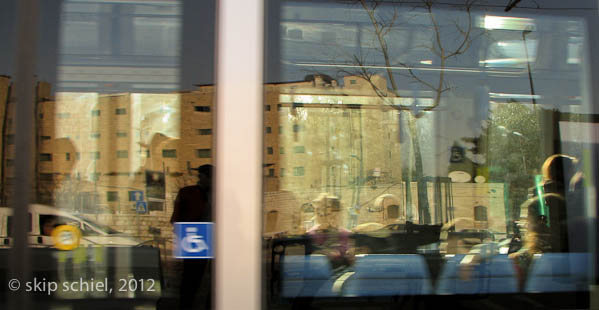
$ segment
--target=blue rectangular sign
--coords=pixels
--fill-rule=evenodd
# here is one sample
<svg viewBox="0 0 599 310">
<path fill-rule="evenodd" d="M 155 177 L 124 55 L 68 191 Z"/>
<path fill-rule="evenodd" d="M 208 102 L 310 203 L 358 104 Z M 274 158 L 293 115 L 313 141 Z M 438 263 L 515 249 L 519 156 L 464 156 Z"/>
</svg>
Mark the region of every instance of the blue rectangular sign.
<svg viewBox="0 0 599 310">
<path fill-rule="evenodd" d="M 213 258 L 213 240 L 212 236 L 213 230 L 213 222 L 176 222 L 174 225 L 175 238 L 174 249 L 174 255 L 176 258 L 191 259 L 208 259 Z"/>
<path fill-rule="evenodd" d="M 143 214 L 147 213 L 148 209 L 147 208 L 147 203 L 144 201 L 137 201 L 136 204 L 136 212 L 142 214 Z"/>
<path fill-rule="evenodd" d="M 135 190 L 136 191 L 129 191 L 129 201 L 143 201 L 144 199 L 143 191 L 139 191 Z"/>
</svg>

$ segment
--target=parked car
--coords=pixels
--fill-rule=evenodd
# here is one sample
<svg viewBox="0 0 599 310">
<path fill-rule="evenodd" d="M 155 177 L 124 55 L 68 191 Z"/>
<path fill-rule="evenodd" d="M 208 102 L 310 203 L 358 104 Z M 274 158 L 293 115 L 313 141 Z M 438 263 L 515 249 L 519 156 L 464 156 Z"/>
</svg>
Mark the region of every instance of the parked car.
<svg viewBox="0 0 599 310">
<path fill-rule="evenodd" d="M 438 243 L 441 229 L 441 225 L 425 225 L 415 224 L 409 221 L 404 223 L 398 223 L 390 224 L 379 229 L 366 232 L 358 232 L 353 235 L 355 242 L 355 246 L 359 248 L 368 248 L 367 253 L 376 254 L 416 254 L 418 247 L 434 243 Z"/>
<path fill-rule="evenodd" d="M 84 217 L 67 212 L 54 207 L 38 204 L 31 204 L 29 210 L 29 244 L 32 246 L 47 247 L 54 246 L 54 242 L 51 234 L 54 229 L 61 225 L 70 225 L 77 228 L 81 233 L 80 245 L 85 246 L 91 245 L 114 246 L 135 246 L 141 244 L 141 241 L 121 232 L 115 230 L 105 225 L 100 224 Z M 11 245 L 11 231 L 13 223 L 12 216 L 12 208 L 0 207 L 0 246 L 7 247 Z"/>
</svg>

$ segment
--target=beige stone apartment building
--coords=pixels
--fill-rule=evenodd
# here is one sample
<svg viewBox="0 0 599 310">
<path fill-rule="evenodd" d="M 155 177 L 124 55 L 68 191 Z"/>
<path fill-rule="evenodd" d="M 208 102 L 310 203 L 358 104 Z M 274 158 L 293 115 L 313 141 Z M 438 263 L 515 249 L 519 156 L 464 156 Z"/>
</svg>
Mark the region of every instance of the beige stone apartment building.
<svg viewBox="0 0 599 310">
<path fill-rule="evenodd" d="M 37 91 L 36 183 L 35 188 L 38 201 L 83 214 L 115 228 L 145 238 L 150 238 L 149 227 L 161 228 L 163 237 L 170 237 L 171 231 L 169 221 L 177 191 L 182 187 L 196 183 L 195 173 L 188 169 L 212 162 L 213 153 L 213 122 L 215 86 L 199 86 L 193 91 L 164 94 L 127 93 L 119 94 L 73 93 L 58 93 L 50 99 L 50 85 L 40 82 Z M 264 234 L 281 232 L 302 233 L 315 223 L 314 200 L 324 192 L 339 198 L 338 214 L 343 226 L 350 228 L 363 223 L 375 222 L 383 225 L 407 221 L 418 222 L 416 184 L 410 184 L 411 200 L 407 199 L 407 185 L 402 178 L 399 112 L 374 92 L 371 83 L 386 91 L 385 78 L 375 76 L 370 83 L 359 77 L 346 76 L 342 85 L 321 76 L 313 76 L 305 81 L 265 85 L 264 126 Z M 428 193 L 432 223 L 443 223 L 455 218 L 468 218 L 457 229 L 477 228 L 505 232 L 506 220 L 503 183 L 451 183 L 445 178 L 432 178 L 428 185 Z M 5 128 L 1 144 L 5 155 L 2 170 L 4 192 L 10 185 L 14 142 L 14 127 L 11 118 L 16 100 L 8 98 L 10 79 L 3 76 L 0 80 L 0 100 L 5 99 L 0 110 Z M 138 200 L 146 204 L 147 212 L 138 212 Z"/>
</svg>

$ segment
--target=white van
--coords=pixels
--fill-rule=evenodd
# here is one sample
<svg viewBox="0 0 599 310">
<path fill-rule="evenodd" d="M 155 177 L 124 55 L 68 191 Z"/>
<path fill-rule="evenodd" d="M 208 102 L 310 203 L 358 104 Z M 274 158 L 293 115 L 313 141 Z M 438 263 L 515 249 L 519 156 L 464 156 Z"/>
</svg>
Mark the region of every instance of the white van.
<svg viewBox="0 0 599 310">
<path fill-rule="evenodd" d="M 107 226 L 96 223 L 90 220 L 61 210 L 53 207 L 39 204 L 31 204 L 29 210 L 29 242 L 30 246 L 49 247 L 54 246 L 50 231 L 56 226 L 65 224 L 74 226 L 81 231 L 81 235 L 80 246 L 86 246 L 100 245 L 105 246 L 134 246 L 138 245 L 142 242 L 123 233 L 117 231 Z M 11 246 L 11 242 L 12 208 L 0 207 L 0 247 L 7 247 Z"/>
</svg>

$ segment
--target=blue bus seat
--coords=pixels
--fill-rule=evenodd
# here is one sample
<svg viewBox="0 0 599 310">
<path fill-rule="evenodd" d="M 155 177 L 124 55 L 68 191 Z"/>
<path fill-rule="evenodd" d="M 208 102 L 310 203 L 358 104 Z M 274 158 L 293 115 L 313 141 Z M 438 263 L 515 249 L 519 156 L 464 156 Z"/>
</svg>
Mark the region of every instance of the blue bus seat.
<svg viewBox="0 0 599 310">
<path fill-rule="evenodd" d="M 585 291 L 589 291 L 591 266 L 590 267 L 591 257 L 591 253 L 546 253 L 535 255 L 525 286 L 525 292 L 564 292 Z"/>
<path fill-rule="evenodd" d="M 463 281 L 459 276 L 459 265 L 466 254 L 460 254 L 456 255 L 447 255 L 446 260 L 436 286 L 436 293 L 440 295 L 459 294 L 478 294 L 501 293 L 514 293 L 518 291 L 518 283 L 513 263 L 506 255 L 496 255 L 486 261 L 474 266 L 469 279 Z"/>
<path fill-rule="evenodd" d="M 334 281 L 330 263 L 327 257 L 322 255 L 291 255 L 282 257 L 282 264 L 283 268 L 282 277 L 282 293 L 283 297 L 291 298 L 300 297 L 333 297 L 339 295 L 332 290 Z"/>
<path fill-rule="evenodd" d="M 422 256 L 414 254 L 402 254 L 392 255 L 378 254 L 376 255 L 369 255 L 357 256 L 355 267 L 355 274 L 348 278 L 343 287 L 343 296 L 385 296 L 408 295 L 424 295 L 433 293 L 428 268 L 424 258 Z"/>
</svg>

